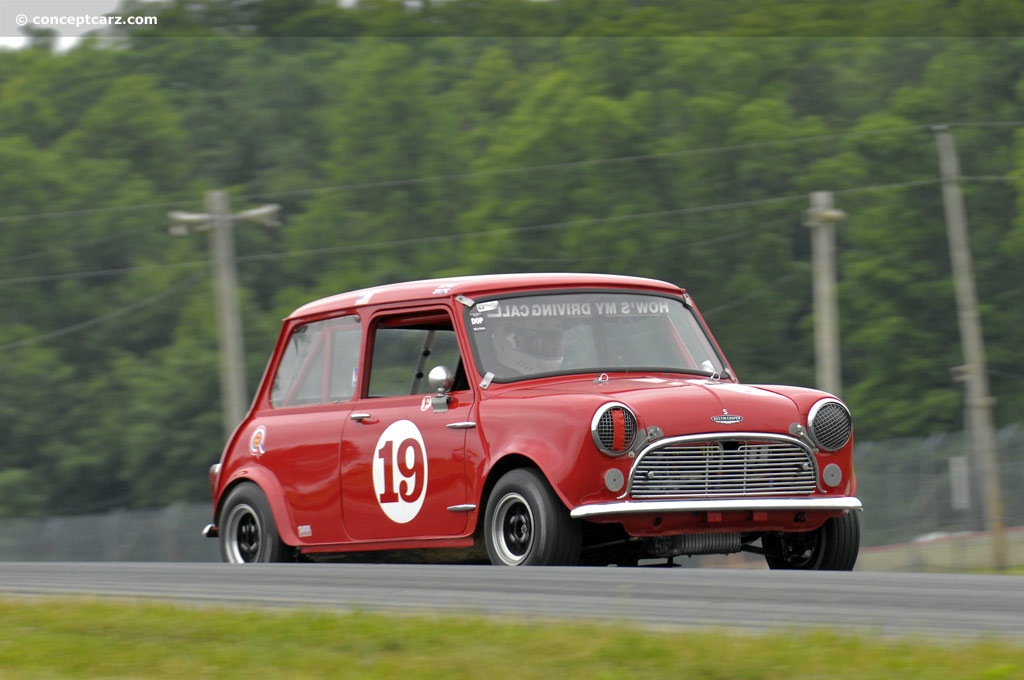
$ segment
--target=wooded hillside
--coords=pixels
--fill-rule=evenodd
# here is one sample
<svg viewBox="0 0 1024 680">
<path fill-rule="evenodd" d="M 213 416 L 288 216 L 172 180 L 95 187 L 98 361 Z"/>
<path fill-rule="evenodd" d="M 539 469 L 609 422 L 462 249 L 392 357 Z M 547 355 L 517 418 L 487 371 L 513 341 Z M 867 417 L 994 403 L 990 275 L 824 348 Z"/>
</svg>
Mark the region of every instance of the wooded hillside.
<svg viewBox="0 0 1024 680">
<path fill-rule="evenodd" d="M 933 125 L 951 124 L 959 152 L 998 425 L 1022 421 L 1024 331 L 1024 46 L 1022 18 L 1016 3 L 981 0 L 888 3 L 552 1 L 426 3 L 418 10 L 379 0 L 345 10 L 320 1 L 180 2 L 126 4 L 160 17 L 159 26 L 121 37 L 86 40 L 63 52 L 42 35 L 28 48 L 0 53 L 0 516 L 67 514 L 207 498 L 206 470 L 222 449 L 215 321 L 206 238 L 169 236 L 168 210 L 202 211 L 205 190 L 230 189 L 233 211 L 273 202 L 283 206 L 280 229 L 239 223 L 236 233 L 251 391 L 260 377 L 283 315 L 312 297 L 409 278 L 515 271 L 583 271 L 633 274 L 670 280 L 690 289 L 743 382 L 814 384 L 809 230 L 804 224 L 810 191 L 832 191 L 847 218 L 838 228 L 843 383 L 862 440 L 962 429 L 964 396 L 949 370 L 962 363 Z"/>
</svg>

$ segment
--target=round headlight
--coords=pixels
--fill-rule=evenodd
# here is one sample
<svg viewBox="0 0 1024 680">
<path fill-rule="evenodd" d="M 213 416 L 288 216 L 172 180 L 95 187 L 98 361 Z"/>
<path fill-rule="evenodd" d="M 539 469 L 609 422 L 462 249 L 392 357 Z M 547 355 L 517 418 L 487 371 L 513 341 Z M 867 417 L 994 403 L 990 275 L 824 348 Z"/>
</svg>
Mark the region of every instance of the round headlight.
<svg viewBox="0 0 1024 680">
<path fill-rule="evenodd" d="M 637 419 L 631 410 L 623 404 L 613 402 L 604 405 L 598 409 L 592 420 L 591 429 L 594 443 L 601 452 L 611 456 L 620 456 L 631 449 L 637 436 Z"/>
<path fill-rule="evenodd" d="M 847 444 L 852 434 L 852 417 L 847 407 L 839 400 L 832 398 L 827 398 L 819 401 L 812 406 L 808 415 L 808 433 L 814 443 L 820 448 L 827 451 L 837 451 Z"/>
</svg>

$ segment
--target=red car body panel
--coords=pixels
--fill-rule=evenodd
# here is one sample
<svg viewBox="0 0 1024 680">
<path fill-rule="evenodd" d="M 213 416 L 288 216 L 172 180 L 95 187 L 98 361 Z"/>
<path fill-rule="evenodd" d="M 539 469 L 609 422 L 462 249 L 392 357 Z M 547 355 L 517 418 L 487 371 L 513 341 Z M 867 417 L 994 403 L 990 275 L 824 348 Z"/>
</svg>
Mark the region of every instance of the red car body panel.
<svg viewBox="0 0 1024 680">
<path fill-rule="evenodd" d="M 523 275 L 452 278 L 396 284 L 337 295 L 303 305 L 284 320 L 283 329 L 251 408 L 210 473 L 216 525 L 228 491 L 243 481 L 257 484 L 267 497 L 281 541 L 310 554 L 373 550 L 470 546 L 480 525 L 494 471 L 528 464 L 538 469 L 573 516 L 595 524 L 620 524 L 629 535 L 641 537 L 703 532 L 806 531 L 858 507 L 851 437 L 838 451 L 813 450 L 815 488 L 803 497 L 738 498 L 729 495 L 694 498 L 674 507 L 672 499 L 646 502 L 629 498 L 630 482 L 643 448 L 613 457 L 598 450 L 590 428 L 598 408 L 615 401 L 635 413 L 639 432 L 649 435 L 648 449 L 666 441 L 698 435 L 710 441 L 738 434 L 771 435 L 791 448 L 812 448 L 798 432 L 807 428 L 810 409 L 831 395 L 803 387 L 741 385 L 710 332 L 706 334 L 724 369 L 720 375 L 704 376 L 652 371 L 556 375 L 518 382 L 490 382 L 475 363 L 466 311 L 473 300 L 522 293 L 585 291 L 645 293 L 685 300 L 701 325 L 705 324 L 684 290 L 665 282 L 622 276 L 571 274 Z M 370 333 L 379 319 L 418 314 L 450 316 L 466 373 L 466 383 L 450 391 L 445 411 L 434 410 L 429 386 L 416 394 L 368 397 Z M 343 315 L 355 315 L 364 330 L 351 400 L 283 408 L 272 405 L 273 379 L 297 327 Z M 626 482 L 617 490 L 607 480 L 617 474 Z M 829 473 L 833 486 L 822 481 L 827 466 Z"/>
</svg>

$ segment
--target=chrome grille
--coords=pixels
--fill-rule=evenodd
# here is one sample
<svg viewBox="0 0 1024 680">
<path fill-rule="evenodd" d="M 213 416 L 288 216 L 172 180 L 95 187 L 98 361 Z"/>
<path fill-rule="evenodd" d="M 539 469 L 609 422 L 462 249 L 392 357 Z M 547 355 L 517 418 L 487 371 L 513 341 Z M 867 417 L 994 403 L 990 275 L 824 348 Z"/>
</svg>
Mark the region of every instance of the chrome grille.
<svg viewBox="0 0 1024 680">
<path fill-rule="evenodd" d="M 750 496 L 811 495 L 816 489 L 816 467 L 812 453 L 795 441 L 780 438 L 767 440 L 740 440 L 672 441 L 647 451 L 638 458 L 631 473 L 629 494 L 635 499 L 693 498 Z"/>
</svg>

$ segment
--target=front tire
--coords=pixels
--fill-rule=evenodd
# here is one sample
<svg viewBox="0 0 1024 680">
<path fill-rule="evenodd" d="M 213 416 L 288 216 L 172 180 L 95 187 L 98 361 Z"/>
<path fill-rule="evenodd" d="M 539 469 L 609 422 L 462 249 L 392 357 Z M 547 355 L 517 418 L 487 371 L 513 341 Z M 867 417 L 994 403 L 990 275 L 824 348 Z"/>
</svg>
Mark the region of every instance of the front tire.
<svg viewBox="0 0 1024 680">
<path fill-rule="evenodd" d="M 859 513 L 849 512 L 843 516 L 829 519 L 817 530 L 800 533 L 775 533 L 763 536 L 762 541 L 766 562 L 771 569 L 850 571 L 854 568 L 859 552 L 860 536 Z"/>
<path fill-rule="evenodd" d="M 269 503 L 261 489 L 253 484 L 241 484 L 233 489 L 225 500 L 220 531 L 220 548 L 223 561 L 231 563 L 284 562 L 290 557 L 291 549 L 280 539 Z"/>
<path fill-rule="evenodd" d="M 484 532 L 487 551 L 491 564 L 509 566 L 542 565 L 575 565 L 579 563 L 582 541 L 582 531 L 579 522 L 571 518 L 568 511 L 543 477 L 534 470 L 518 469 L 509 472 L 499 479 L 490 496 L 486 507 Z"/>
</svg>

